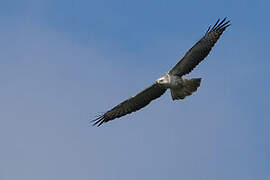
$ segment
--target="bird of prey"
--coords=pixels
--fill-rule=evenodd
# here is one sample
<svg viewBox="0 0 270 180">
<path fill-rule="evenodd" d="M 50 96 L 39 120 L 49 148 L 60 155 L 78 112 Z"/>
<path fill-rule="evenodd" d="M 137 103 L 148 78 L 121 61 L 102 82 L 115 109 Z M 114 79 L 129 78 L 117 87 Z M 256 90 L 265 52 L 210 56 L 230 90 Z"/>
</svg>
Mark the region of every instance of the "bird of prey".
<svg viewBox="0 0 270 180">
<path fill-rule="evenodd" d="M 201 81 L 201 78 L 183 78 L 183 76 L 191 72 L 209 53 L 219 38 L 228 26 L 230 26 L 230 22 L 225 18 L 222 20 L 218 19 L 213 27 L 209 26 L 209 27 L 205 34 L 184 56 L 170 71 L 163 76 L 156 80 L 153 84 L 134 96 L 133 96 L 126 100 L 104 113 L 98 116 L 92 121 L 94 127 L 95 125 L 99 126 L 107 122 L 131 113 L 136 111 L 146 106 L 153 100 L 158 98 L 165 93 L 167 89 L 170 89 L 172 100 L 181 100 L 195 92 L 200 85 Z"/>
</svg>

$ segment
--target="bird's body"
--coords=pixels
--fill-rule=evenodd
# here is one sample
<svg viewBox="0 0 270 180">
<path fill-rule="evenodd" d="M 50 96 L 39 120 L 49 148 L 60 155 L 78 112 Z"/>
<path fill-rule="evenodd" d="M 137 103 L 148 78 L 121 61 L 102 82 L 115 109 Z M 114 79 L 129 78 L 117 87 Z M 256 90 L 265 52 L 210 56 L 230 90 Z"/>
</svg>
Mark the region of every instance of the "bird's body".
<svg viewBox="0 0 270 180">
<path fill-rule="evenodd" d="M 189 79 L 187 78 L 183 78 L 177 75 L 172 75 L 169 73 L 168 73 L 161 77 L 162 78 L 157 79 L 156 83 L 163 87 L 167 89 L 170 89 L 172 98 L 173 100 L 184 99 L 185 97 L 190 95 L 197 90 L 198 87 L 200 86 L 201 78 L 193 78 Z"/>
<path fill-rule="evenodd" d="M 176 75 L 171 75 L 167 73 L 168 74 L 166 74 L 158 79 L 157 78 L 156 83 L 160 84 L 165 87 L 168 88 L 173 88 L 171 89 L 180 88 L 183 86 L 183 78 L 180 77 Z"/>
<path fill-rule="evenodd" d="M 183 99 L 187 96 L 189 96 L 194 92 L 195 92 L 200 85 L 201 81 L 201 78 L 183 78 L 183 76 L 191 72 L 209 53 L 221 35 L 230 24 L 228 23 L 231 21 L 226 21 L 225 17 L 221 22 L 217 21 L 215 25 L 211 28 L 209 27 L 203 38 L 200 39 L 184 56 L 170 71 L 163 76 L 156 80 L 154 84 L 147 88 L 143 90 L 143 91 L 119 104 L 110 110 L 93 120 L 94 124 L 95 125 L 99 126 L 104 123 L 117 118 L 121 117 L 125 115 L 136 111 L 146 106 L 153 100 L 158 98 L 165 93 L 167 89 L 170 89 L 172 98 L 174 100 L 178 100 Z"/>
</svg>

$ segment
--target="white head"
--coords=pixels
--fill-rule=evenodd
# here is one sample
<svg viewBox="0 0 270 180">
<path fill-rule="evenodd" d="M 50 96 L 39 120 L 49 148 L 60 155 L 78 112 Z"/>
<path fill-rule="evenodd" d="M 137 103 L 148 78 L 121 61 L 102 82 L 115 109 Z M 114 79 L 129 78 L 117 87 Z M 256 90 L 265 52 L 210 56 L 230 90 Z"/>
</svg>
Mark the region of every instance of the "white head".
<svg viewBox="0 0 270 180">
<path fill-rule="evenodd" d="M 167 85 L 171 84 L 170 83 L 170 76 L 167 74 L 156 80 L 156 81 L 158 84 Z"/>
</svg>

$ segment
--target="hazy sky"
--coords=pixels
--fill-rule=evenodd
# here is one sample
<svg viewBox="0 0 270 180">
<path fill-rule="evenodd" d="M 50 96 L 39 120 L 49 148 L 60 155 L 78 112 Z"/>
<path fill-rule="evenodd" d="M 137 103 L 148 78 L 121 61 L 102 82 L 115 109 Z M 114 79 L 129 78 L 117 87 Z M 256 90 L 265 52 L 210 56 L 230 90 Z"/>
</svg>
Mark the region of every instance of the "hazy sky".
<svg viewBox="0 0 270 180">
<path fill-rule="evenodd" d="M 99 0 L 12 0 L 1 2 L 0 11 L 0 120 L 0 180 L 72 180 L 76 179 L 85 180 L 165 180 L 195 180 L 270 180 L 270 174 L 270 111 L 269 84 L 270 70 L 269 47 L 270 35 L 269 12 L 270 2 L 266 0 L 248 1 L 240 1 L 228 0 L 223 2 L 206 0 L 200 2 L 187 0 L 177 1 L 151 0 L 147 1 Z M 182 101 L 172 101 L 169 92 L 140 111 L 111 122 L 99 128 L 89 126 L 89 120 L 99 113 L 105 111 L 148 86 L 156 79 L 168 71 L 195 42 L 201 38 L 210 24 L 214 24 L 218 17 L 226 17 L 232 20 L 232 26 L 228 28 L 206 59 L 189 77 L 203 77 L 201 85 L 198 92 Z"/>
</svg>

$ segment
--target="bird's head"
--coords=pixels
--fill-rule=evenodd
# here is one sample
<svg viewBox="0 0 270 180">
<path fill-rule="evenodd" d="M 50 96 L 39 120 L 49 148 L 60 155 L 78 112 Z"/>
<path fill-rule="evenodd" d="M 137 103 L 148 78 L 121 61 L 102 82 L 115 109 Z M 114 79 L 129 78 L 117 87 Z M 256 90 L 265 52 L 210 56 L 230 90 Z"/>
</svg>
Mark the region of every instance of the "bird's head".
<svg viewBox="0 0 270 180">
<path fill-rule="evenodd" d="M 168 85 L 170 82 L 170 78 L 168 74 L 165 75 L 155 81 L 159 84 L 166 85 Z"/>
</svg>

